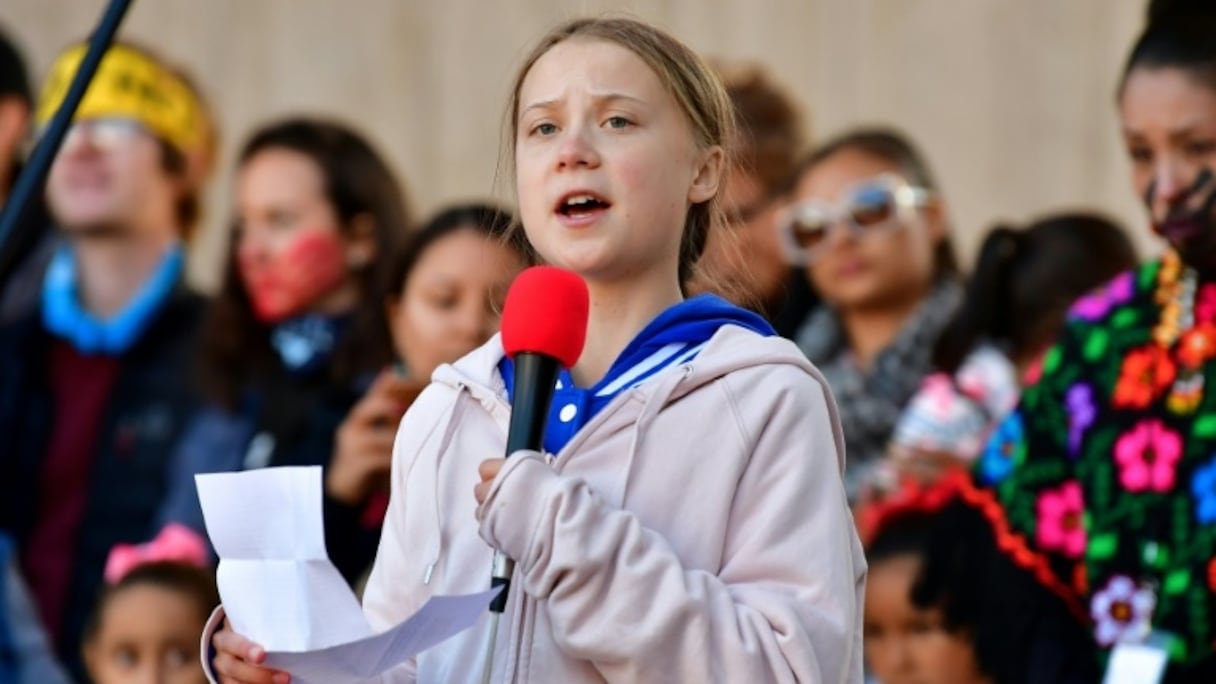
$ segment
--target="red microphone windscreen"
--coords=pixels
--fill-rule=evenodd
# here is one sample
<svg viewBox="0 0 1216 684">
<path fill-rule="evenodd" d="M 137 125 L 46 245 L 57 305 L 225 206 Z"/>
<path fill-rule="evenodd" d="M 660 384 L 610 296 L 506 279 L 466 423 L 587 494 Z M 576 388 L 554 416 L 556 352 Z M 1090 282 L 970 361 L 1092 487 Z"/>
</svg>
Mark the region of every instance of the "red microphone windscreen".
<svg viewBox="0 0 1216 684">
<path fill-rule="evenodd" d="M 579 276 L 569 271 L 550 266 L 537 266 L 525 270 L 519 274 L 510 287 L 505 300 L 501 322 L 503 346 L 508 356 L 513 357 L 520 352 L 531 352 L 555 358 L 566 368 L 572 367 L 581 355 L 586 337 L 589 304 L 586 284 Z"/>
</svg>

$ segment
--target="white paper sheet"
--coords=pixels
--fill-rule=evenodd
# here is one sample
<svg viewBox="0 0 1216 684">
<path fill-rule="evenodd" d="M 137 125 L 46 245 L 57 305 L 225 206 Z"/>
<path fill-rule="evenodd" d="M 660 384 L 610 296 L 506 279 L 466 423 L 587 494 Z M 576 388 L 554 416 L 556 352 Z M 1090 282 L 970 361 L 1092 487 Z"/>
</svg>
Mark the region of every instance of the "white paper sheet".
<svg viewBox="0 0 1216 684">
<path fill-rule="evenodd" d="M 195 476 L 209 537 L 220 558 L 216 581 L 231 628 L 263 646 L 267 652 L 267 665 L 292 672 L 293 681 L 303 684 L 353 684 L 373 677 L 477 623 L 498 590 L 462 596 L 433 597 L 412 618 L 380 634 L 373 634 L 353 593 L 326 554 L 321 508 L 322 480 L 320 467 L 288 467 Z"/>
</svg>

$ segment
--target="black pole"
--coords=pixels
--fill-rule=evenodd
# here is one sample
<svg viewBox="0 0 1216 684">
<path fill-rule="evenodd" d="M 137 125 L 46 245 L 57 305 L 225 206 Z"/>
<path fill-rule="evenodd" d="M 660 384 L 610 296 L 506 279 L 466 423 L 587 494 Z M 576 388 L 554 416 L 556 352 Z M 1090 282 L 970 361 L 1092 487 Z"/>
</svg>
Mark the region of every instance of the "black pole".
<svg viewBox="0 0 1216 684">
<path fill-rule="evenodd" d="M 36 198 L 41 192 L 53 161 L 59 149 L 76 110 L 96 72 L 102 58 L 111 45 L 132 0 L 110 0 L 97 27 L 90 37 L 87 51 L 62 102 L 18 178 L 11 194 L 0 213 L 0 292 L 19 264 L 24 253 L 36 242 L 37 232 L 45 227 L 29 222 Z"/>
</svg>

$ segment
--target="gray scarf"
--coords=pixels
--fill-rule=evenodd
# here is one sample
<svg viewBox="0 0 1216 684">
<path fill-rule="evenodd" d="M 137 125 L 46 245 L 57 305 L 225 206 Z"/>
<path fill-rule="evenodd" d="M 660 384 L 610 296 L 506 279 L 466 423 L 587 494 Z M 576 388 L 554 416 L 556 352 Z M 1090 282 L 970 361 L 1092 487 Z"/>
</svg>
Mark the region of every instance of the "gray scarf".
<svg viewBox="0 0 1216 684">
<path fill-rule="evenodd" d="M 798 330 L 795 341 L 811 362 L 819 368 L 827 380 L 838 405 L 848 453 L 845 482 L 849 500 L 854 502 L 867 475 L 885 454 L 888 442 L 903 409 L 920 385 L 923 378 L 932 372 L 932 352 L 939 335 L 955 313 L 962 296 L 962 287 L 952 279 L 943 279 L 937 284 L 904 325 L 894 340 L 876 356 L 872 368 L 867 372 L 860 370 L 852 359 L 844 329 L 835 311 L 825 305 L 815 311 Z"/>
</svg>

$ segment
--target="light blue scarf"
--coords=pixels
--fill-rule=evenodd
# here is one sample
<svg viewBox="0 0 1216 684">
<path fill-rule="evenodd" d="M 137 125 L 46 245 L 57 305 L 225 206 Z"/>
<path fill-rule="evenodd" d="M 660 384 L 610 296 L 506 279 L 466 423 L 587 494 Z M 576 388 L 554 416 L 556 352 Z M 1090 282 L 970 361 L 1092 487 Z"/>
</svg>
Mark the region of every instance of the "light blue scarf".
<svg viewBox="0 0 1216 684">
<path fill-rule="evenodd" d="M 118 355 L 127 351 L 136 343 L 176 288 L 183 270 L 184 254 L 180 244 L 174 244 L 162 258 L 156 270 L 132 300 L 117 314 L 105 320 L 101 320 L 83 308 L 79 297 L 75 254 L 68 245 L 61 246 L 50 261 L 43 283 L 41 305 L 43 322 L 49 332 L 67 341 L 82 354 Z"/>
</svg>

